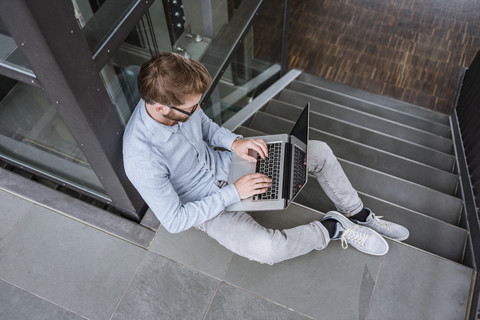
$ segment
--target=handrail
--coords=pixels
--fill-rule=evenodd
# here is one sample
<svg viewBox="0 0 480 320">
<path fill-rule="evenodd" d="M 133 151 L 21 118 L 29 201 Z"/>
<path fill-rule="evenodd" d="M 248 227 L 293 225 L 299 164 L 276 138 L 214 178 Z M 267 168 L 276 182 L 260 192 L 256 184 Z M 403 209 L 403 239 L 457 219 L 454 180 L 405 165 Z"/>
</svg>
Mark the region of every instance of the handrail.
<svg viewBox="0 0 480 320">
<path fill-rule="evenodd" d="M 297 69 L 292 69 L 280 79 L 238 112 L 232 117 L 222 124 L 223 127 L 231 131 L 235 130 L 245 121 L 275 96 L 301 74 L 302 71 Z"/>
<path fill-rule="evenodd" d="M 465 259 L 476 271 L 475 285 L 473 289 L 471 306 L 469 319 L 477 319 L 480 314 L 480 274 L 477 269 L 480 265 L 480 219 L 479 215 L 480 199 L 480 189 L 477 187 L 480 182 L 480 134 L 478 130 L 478 121 L 480 118 L 480 94 L 478 90 L 478 85 L 480 81 L 480 52 L 478 52 L 471 65 L 462 74 L 457 91 L 450 119 L 460 181 L 460 189 L 464 203 L 464 220 L 469 233 L 467 251 Z"/>
<path fill-rule="evenodd" d="M 242 0 L 242 1 L 229 23 L 223 26 L 216 36 L 200 61 L 205 66 L 212 77 L 212 84 L 205 94 L 202 99 L 202 105 L 207 101 L 216 88 L 218 83 L 226 70 L 238 48 L 252 25 L 254 19 L 265 1 L 263 0 Z M 287 55 L 288 24 L 290 5 L 290 0 L 283 0 L 283 9 L 282 47 L 280 71 L 280 76 L 286 73 Z"/>
<path fill-rule="evenodd" d="M 208 100 L 210 96 L 216 87 L 238 47 L 242 41 L 250 27 L 257 12 L 263 2 L 262 0 L 243 0 L 239 7 L 228 24 L 224 25 L 216 36 L 200 61 L 205 66 L 212 77 L 212 84 L 202 99 L 202 103 Z M 218 56 L 220 52 L 221 57 Z"/>
</svg>

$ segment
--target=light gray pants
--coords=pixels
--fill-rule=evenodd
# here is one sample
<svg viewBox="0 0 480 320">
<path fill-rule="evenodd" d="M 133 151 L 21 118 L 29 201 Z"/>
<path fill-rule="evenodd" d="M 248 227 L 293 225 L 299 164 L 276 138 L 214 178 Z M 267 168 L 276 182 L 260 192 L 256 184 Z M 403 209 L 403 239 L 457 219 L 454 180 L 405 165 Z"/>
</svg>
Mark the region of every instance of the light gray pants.
<svg viewBox="0 0 480 320">
<path fill-rule="evenodd" d="M 246 258 L 263 263 L 272 264 L 302 255 L 314 250 L 324 249 L 330 241 L 328 231 L 320 222 L 316 221 L 289 229 L 279 230 L 268 229 L 260 225 L 247 212 L 222 212 L 216 217 L 195 227 L 205 232 L 225 247 L 235 253 Z M 307 153 L 309 170 L 317 179 L 320 185 L 339 211 L 349 216 L 358 212 L 363 208 L 363 204 L 347 178 L 333 153 L 326 143 L 318 141 L 309 141 Z"/>
</svg>

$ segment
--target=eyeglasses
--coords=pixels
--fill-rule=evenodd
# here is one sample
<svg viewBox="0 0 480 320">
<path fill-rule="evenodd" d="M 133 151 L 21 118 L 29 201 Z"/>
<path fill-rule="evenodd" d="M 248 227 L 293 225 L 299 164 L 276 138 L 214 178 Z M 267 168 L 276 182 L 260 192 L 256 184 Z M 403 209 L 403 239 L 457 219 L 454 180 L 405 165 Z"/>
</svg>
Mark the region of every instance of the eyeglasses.
<svg viewBox="0 0 480 320">
<path fill-rule="evenodd" d="M 168 106 L 168 107 L 180 112 L 188 116 L 192 116 L 192 115 L 195 111 L 199 105 L 199 103 L 198 103 L 194 105 L 191 111 L 192 112 L 188 112 L 186 111 L 173 106 Z"/>
</svg>

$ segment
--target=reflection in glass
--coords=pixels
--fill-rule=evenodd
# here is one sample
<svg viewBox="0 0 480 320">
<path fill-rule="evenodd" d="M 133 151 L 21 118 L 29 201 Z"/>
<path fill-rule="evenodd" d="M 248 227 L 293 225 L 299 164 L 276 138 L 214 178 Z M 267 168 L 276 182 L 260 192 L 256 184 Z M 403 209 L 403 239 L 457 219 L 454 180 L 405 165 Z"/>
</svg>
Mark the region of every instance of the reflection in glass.
<svg viewBox="0 0 480 320">
<path fill-rule="evenodd" d="M 279 78 L 281 69 L 281 56 L 283 37 L 283 2 L 270 0 L 263 2 L 248 31 L 234 54 L 214 92 L 203 105 L 204 111 L 216 122 L 221 125 L 260 94 Z M 219 57 L 225 50 L 218 53 Z M 215 51 L 210 54 L 215 55 Z"/>
<path fill-rule="evenodd" d="M 163 6 L 161 1 L 156 1 L 150 8 L 148 12 L 139 22 L 126 39 L 112 55 L 109 61 L 105 64 L 100 73 L 109 97 L 115 106 L 120 119 L 125 126 L 132 112 L 140 99 L 137 87 L 137 79 L 140 67 L 143 62 L 151 58 L 152 55 L 161 51 L 171 51 L 171 45 Z"/>
<path fill-rule="evenodd" d="M 200 60 L 210 43 L 210 39 L 199 35 L 195 38 L 191 33 L 190 21 L 182 19 L 185 23 L 182 32 L 178 35 L 177 44 L 173 44 L 172 40 L 174 38 L 168 25 L 168 15 L 175 15 L 175 12 L 165 12 L 165 7 L 161 1 L 155 1 L 126 39 L 112 55 L 110 59 L 102 69 L 100 73 L 107 91 L 118 112 L 119 117 L 125 126 L 133 110 L 140 99 L 137 87 L 137 79 L 140 66 L 144 61 L 150 59 L 152 55 L 161 51 L 174 51 L 192 59 Z M 198 20 L 198 14 L 194 15 L 195 8 L 199 7 L 199 1 L 183 1 L 184 12 L 190 12 Z M 177 5 L 183 2 L 178 0 Z M 181 43 L 181 48 L 178 44 Z"/>
<path fill-rule="evenodd" d="M 125 126 L 131 114 L 140 99 L 137 88 L 137 78 L 140 65 L 154 54 L 161 51 L 172 51 L 204 63 L 209 71 L 219 69 L 236 43 L 240 30 L 244 29 L 245 25 L 230 25 L 235 10 L 229 7 L 227 0 L 211 0 L 211 7 L 206 7 L 203 1 L 192 0 L 176 1 L 182 7 L 184 17 L 177 21 L 185 21 L 177 30 L 172 30 L 171 17 L 176 15 L 175 8 L 165 6 L 163 1 L 155 1 L 147 13 L 139 22 L 126 39 L 113 54 L 100 73 L 111 100 L 114 104 L 122 122 Z M 252 26 L 242 40 L 210 99 L 202 105 L 206 113 L 219 124 L 223 123 L 262 92 L 280 76 L 280 56 L 282 40 L 283 5 L 271 0 L 268 7 L 259 9 L 277 17 L 279 22 L 267 27 L 258 23 L 259 17 L 255 18 Z M 225 32 L 230 27 L 235 31 L 231 35 Z M 212 50 L 220 41 L 224 45 Z M 264 30 L 268 30 L 268 35 L 261 37 Z M 255 12 L 250 7 L 252 17 Z M 215 39 L 217 35 L 222 39 Z"/>
<path fill-rule="evenodd" d="M 0 64 L 8 66 L 21 71 L 27 72 L 29 75 L 34 76 L 34 75 L 28 63 L 23 55 L 19 50 L 17 45 L 9 33 L 6 29 L 1 20 L 0 21 Z"/>
<path fill-rule="evenodd" d="M 54 107 L 47 98 L 41 89 L 0 76 L 0 157 L 24 166 L 33 168 L 37 171 L 70 184 L 81 190 L 87 190 L 104 199 L 108 199 L 100 183 L 83 154 Z"/>
</svg>

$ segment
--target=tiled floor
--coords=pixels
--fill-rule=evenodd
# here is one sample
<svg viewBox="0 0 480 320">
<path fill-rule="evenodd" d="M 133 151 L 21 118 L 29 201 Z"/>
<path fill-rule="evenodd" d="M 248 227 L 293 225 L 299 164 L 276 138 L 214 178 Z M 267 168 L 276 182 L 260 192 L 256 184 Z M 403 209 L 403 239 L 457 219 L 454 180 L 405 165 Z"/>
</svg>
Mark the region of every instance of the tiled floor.
<svg viewBox="0 0 480 320">
<path fill-rule="evenodd" d="M 70 217 L 67 212 L 59 212 L 19 197 L 0 188 L 0 311 L 1 319 L 263 319 L 377 319 L 420 319 L 464 319 L 472 272 L 469 268 L 421 251 L 407 245 L 390 242 L 390 252 L 381 258 L 364 255 L 353 249 L 342 250 L 339 242 L 332 242 L 327 249 L 271 266 L 259 264 L 232 254 L 203 233 L 194 229 L 173 236 L 160 229 L 148 250 Z M 285 213 L 271 212 L 258 213 L 253 216 L 266 227 L 284 228 L 320 218 L 321 214 L 294 204 Z"/>
</svg>

